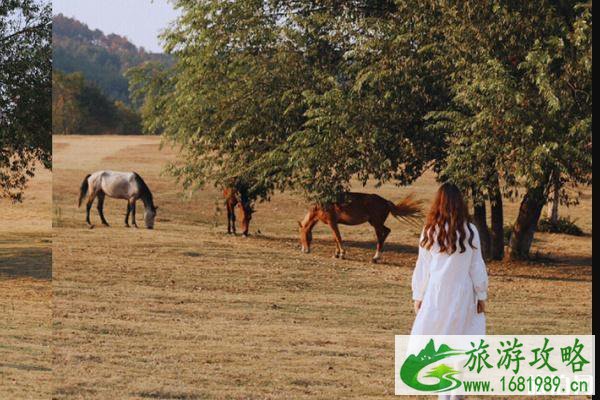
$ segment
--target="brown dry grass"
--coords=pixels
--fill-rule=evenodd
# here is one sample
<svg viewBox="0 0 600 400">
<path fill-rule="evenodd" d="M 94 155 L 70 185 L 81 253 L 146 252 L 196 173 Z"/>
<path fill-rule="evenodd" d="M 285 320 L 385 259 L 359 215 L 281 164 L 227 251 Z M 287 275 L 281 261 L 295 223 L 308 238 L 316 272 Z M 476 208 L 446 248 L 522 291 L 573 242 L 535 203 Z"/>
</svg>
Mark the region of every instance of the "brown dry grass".
<svg viewBox="0 0 600 400">
<path fill-rule="evenodd" d="M 393 398 L 394 334 L 408 334 L 413 320 L 410 281 L 416 253 L 417 230 L 390 219 L 391 232 L 384 264 L 373 265 L 368 262 L 374 250 L 374 234 L 368 226 L 342 227 L 349 260 L 332 259 L 333 245 L 330 233 L 321 226 L 315 232 L 314 252 L 308 256 L 298 252 L 296 220 L 302 217 L 307 205 L 297 196 L 282 193 L 257 207 L 249 238 L 226 236 L 223 205 L 217 190 L 208 187 L 186 202 L 171 178 L 159 175 L 163 165 L 175 156 L 169 148 L 159 152 L 157 137 L 59 137 L 55 140 L 54 199 L 54 369 L 54 398 L 266 399 L 275 398 Z M 488 318 L 489 333 L 589 333 L 591 329 L 591 236 L 572 238 L 556 235 L 538 235 L 535 249 L 554 258 L 528 263 L 490 263 L 491 284 Z M 135 170 L 141 174 L 154 192 L 160 209 L 155 231 L 123 228 L 124 202 L 107 199 L 105 211 L 112 228 L 86 229 L 83 210 L 76 208 L 77 191 L 84 175 L 97 169 Z M 432 175 L 426 175 L 410 188 L 367 188 L 395 201 L 410 192 L 429 201 L 436 185 Z M 591 201 L 587 198 L 579 208 L 569 210 L 587 231 L 591 230 Z M 508 205 L 508 217 L 514 216 L 515 204 Z M 99 222 L 95 210 L 91 220 Z"/>
<path fill-rule="evenodd" d="M 0 208 L 2 212 L 0 219 L 0 399 L 45 399 L 51 396 L 51 302 L 52 298 L 51 275 L 51 172 L 41 169 L 26 189 L 24 203 L 14 204 L 6 200 L 0 200 Z"/>
</svg>

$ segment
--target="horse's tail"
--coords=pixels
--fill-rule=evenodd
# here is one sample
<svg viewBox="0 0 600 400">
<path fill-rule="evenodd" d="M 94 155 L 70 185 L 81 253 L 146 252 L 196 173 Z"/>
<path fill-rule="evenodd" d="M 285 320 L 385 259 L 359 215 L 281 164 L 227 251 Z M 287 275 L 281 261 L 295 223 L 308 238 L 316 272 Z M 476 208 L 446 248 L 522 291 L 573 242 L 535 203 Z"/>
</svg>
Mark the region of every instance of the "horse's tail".
<svg viewBox="0 0 600 400">
<path fill-rule="evenodd" d="M 84 179 L 82 183 L 81 184 L 78 202 L 78 207 L 80 207 L 83 199 L 86 195 L 88 191 L 89 187 L 89 185 L 88 180 L 91 175 L 92 174 L 88 174 Z"/>
<path fill-rule="evenodd" d="M 422 217 L 422 213 L 421 206 L 422 202 L 418 200 L 415 200 L 412 194 L 410 194 L 401 201 L 395 204 L 388 200 L 389 209 L 392 215 L 397 219 L 405 221 L 413 224 L 417 224 L 419 219 Z"/>
</svg>

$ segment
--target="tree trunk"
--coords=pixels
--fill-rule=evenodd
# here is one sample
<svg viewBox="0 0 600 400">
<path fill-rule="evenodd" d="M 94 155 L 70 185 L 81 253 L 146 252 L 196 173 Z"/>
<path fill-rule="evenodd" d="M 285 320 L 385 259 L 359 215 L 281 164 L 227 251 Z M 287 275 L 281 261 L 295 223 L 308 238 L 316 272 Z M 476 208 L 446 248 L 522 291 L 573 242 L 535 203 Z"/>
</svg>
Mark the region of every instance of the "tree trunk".
<svg viewBox="0 0 600 400">
<path fill-rule="evenodd" d="M 543 208 L 546 202 L 546 198 L 543 187 L 539 187 L 528 190 L 521 203 L 518 216 L 513 228 L 509 244 L 510 252 L 509 254 L 511 259 L 528 259 L 529 253 L 533 239 L 534 234 Z"/>
<path fill-rule="evenodd" d="M 490 191 L 491 213 L 491 258 L 495 260 L 502 260 L 504 256 L 504 233 L 503 210 L 503 203 L 502 196 L 497 176 Z"/>
<path fill-rule="evenodd" d="M 477 229 L 479 234 L 480 240 L 481 250 L 484 258 L 488 259 L 490 255 L 490 236 L 489 229 L 487 223 L 485 201 L 481 200 L 476 200 L 478 196 L 477 197 L 476 193 L 474 189 L 473 200 L 473 205 L 474 209 L 473 218 L 473 222 Z"/>
<path fill-rule="evenodd" d="M 553 225 L 557 224 L 558 220 L 559 197 L 560 193 L 560 175 L 554 172 L 552 180 L 552 201 L 548 204 L 547 213 L 547 217 Z"/>
</svg>

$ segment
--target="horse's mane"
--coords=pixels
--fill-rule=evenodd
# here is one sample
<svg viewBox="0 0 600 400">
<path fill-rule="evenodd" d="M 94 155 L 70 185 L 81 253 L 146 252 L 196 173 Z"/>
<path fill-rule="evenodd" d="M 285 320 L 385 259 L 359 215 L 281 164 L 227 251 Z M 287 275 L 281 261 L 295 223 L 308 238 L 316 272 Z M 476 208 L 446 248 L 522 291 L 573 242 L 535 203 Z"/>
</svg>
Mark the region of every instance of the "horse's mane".
<svg viewBox="0 0 600 400">
<path fill-rule="evenodd" d="M 133 173 L 134 175 L 137 183 L 140 189 L 140 198 L 145 199 L 150 202 L 148 203 L 153 206 L 153 196 L 149 188 L 145 182 L 138 173 L 134 172 Z"/>
</svg>

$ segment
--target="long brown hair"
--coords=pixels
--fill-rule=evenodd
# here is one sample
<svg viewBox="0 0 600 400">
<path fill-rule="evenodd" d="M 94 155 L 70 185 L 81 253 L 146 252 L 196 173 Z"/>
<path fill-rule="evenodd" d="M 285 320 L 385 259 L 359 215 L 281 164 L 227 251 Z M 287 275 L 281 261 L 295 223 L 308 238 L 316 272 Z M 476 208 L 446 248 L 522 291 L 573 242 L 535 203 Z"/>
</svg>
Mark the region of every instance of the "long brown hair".
<svg viewBox="0 0 600 400">
<path fill-rule="evenodd" d="M 436 240 L 440 248 L 440 252 L 454 253 L 457 249 L 457 234 L 461 253 L 465 252 L 466 248 L 464 243 L 466 237 L 465 224 L 469 232 L 468 244 L 474 249 L 473 241 L 474 233 L 468 222 L 468 210 L 462 195 L 459 189 L 456 185 L 447 182 L 441 185 L 426 220 L 423 238 L 420 245 L 428 250 L 432 247 Z"/>
</svg>

